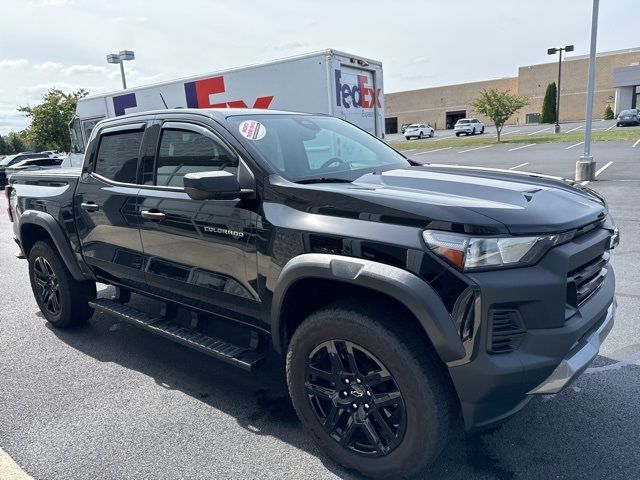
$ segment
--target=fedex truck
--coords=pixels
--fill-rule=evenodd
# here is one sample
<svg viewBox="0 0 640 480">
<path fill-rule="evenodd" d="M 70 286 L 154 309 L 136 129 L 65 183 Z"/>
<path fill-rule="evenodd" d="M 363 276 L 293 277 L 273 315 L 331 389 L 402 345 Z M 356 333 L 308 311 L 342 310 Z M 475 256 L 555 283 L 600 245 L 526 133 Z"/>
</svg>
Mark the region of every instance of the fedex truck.
<svg viewBox="0 0 640 480">
<path fill-rule="evenodd" d="M 279 60 L 256 65 L 212 73 L 104 94 L 89 96 L 78 101 L 75 117 L 70 124 L 73 153 L 82 153 L 95 124 L 101 120 L 130 113 L 169 108 L 258 108 L 329 114 L 347 120 L 381 139 L 384 134 L 383 78 L 381 62 L 329 49 L 324 51 Z"/>
</svg>

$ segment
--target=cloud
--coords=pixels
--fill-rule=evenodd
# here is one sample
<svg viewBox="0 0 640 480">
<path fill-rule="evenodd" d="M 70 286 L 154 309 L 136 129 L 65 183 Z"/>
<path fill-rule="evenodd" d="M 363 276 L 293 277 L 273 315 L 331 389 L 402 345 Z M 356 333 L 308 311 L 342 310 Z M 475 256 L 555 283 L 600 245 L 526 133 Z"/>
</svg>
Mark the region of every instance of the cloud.
<svg viewBox="0 0 640 480">
<path fill-rule="evenodd" d="M 415 64 L 425 63 L 429 63 L 431 61 L 426 57 L 420 57 L 413 59 L 412 63 Z"/>
<path fill-rule="evenodd" d="M 295 41 L 286 41 L 288 42 L 283 42 L 277 45 L 275 45 L 267 49 L 278 51 L 285 51 L 309 47 L 309 44 L 307 42 Z"/>
<path fill-rule="evenodd" d="M 28 2 L 29 6 L 34 6 L 38 7 L 42 6 L 57 7 L 62 7 L 74 4 L 74 0 L 31 0 Z"/>
<path fill-rule="evenodd" d="M 19 103 L 21 105 L 25 105 L 28 103 L 38 103 L 42 101 L 42 95 L 51 89 L 56 88 L 66 92 L 72 92 L 83 88 L 92 94 L 99 93 L 105 90 L 105 88 L 101 86 L 91 86 L 67 83 L 65 82 L 52 82 L 50 83 L 46 83 L 28 86 L 20 88 L 18 92 L 21 97 Z"/>
<path fill-rule="evenodd" d="M 62 74 L 66 76 L 77 75 L 106 74 L 108 70 L 105 66 L 100 66 L 89 64 L 84 65 L 73 65 L 62 69 Z"/>
<path fill-rule="evenodd" d="M 24 67 L 29 64 L 29 61 L 25 59 L 2 59 L 0 62 L 0 70 L 15 70 Z"/>
<path fill-rule="evenodd" d="M 47 61 L 41 64 L 34 65 L 34 68 L 41 71 L 55 71 L 60 70 L 63 66 L 62 64 L 55 62 L 49 61 Z"/>
</svg>

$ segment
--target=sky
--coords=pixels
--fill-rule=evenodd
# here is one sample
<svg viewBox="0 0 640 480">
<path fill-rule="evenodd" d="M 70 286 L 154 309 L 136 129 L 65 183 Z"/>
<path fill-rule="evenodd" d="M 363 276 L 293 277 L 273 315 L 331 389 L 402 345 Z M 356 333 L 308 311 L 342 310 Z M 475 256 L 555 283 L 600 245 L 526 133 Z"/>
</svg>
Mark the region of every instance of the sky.
<svg viewBox="0 0 640 480">
<path fill-rule="evenodd" d="M 295 0 L 242 1 L 234 0 L 0 0 L 0 135 L 25 128 L 29 121 L 15 109 L 19 106 L 37 104 L 46 90 L 53 87 L 69 90 L 84 88 L 95 94 L 121 88 L 119 67 L 106 63 L 106 55 L 126 49 L 135 51 L 136 59 L 125 64 L 128 87 L 137 86 L 197 74 L 212 72 L 331 48 L 383 61 L 385 91 L 390 92 L 514 76 L 519 66 L 543 63 L 553 60 L 545 54 L 548 47 L 576 44 L 574 55 L 589 54 L 592 0 L 367 0 Z M 640 47 L 640 0 L 601 0 L 597 51 L 606 51 Z"/>
</svg>

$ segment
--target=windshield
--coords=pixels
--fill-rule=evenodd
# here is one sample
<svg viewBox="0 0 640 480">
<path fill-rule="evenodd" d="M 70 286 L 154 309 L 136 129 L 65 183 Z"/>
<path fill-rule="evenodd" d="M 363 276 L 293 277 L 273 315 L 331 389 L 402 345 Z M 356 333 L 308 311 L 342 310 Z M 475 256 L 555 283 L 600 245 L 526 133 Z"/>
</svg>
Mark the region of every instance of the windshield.
<svg viewBox="0 0 640 480">
<path fill-rule="evenodd" d="M 0 161 L 0 166 L 6 166 L 10 164 L 10 162 L 18 155 L 10 155 L 1 160 Z"/>
<path fill-rule="evenodd" d="M 409 125 L 408 128 L 410 128 L 414 129 L 419 127 L 419 125 L 415 124 L 411 124 L 413 125 Z"/>
<path fill-rule="evenodd" d="M 637 114 L 638 111 L 636 110 L 630 109 L 632 110 L 624 110 L 619 114 L 622 115 L 633 115 Z"/>
<path fill-rule="evenodd" d="M 459 124 L 469 124 L 470 122 L 470 120 L 460 120 L 456 123 Z"/>
<path fill-rule="evenodd" d="M 333 117 L 298 115 L 266 115 L 234 116 L 227 118 L 245 139 L 247 144 L 253 147 L 284 177 L 293 181 L 324 178 L 353 180 L 364 174 L 411 166 L 406 158 L 375 137 L 347 122 Z"/>
</svg>

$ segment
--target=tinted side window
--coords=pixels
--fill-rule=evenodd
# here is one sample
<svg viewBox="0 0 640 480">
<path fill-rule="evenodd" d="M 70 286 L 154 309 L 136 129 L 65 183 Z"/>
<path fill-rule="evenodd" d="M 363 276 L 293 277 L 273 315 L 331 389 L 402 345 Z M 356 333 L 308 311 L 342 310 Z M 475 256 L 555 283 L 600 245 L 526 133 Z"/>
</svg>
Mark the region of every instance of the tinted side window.
<svg viewBox="0 0 640 480">
<path fill-rule="evenodd" d="M 223 170 L 237 174 L 237 161 L 223 145 L 213 139 L 198 133 L 186 130 L 172 129 L 163 129 L 156 167 L 156 185 L 178 187 L 183 187 L 183 176 L 188 173 Z"/>
<path fill-rule="evenodd" d="M 100 141 L 95 168 L 95 172 L 103 177 L 114 181 L 128 183 L 136 183 L 136 176 L 138 159 L 140 147 L 144 131 L 127 131 L 103 135 Z"/>
</svg>

